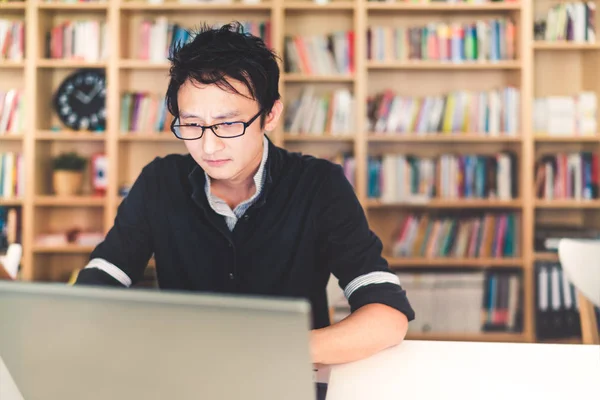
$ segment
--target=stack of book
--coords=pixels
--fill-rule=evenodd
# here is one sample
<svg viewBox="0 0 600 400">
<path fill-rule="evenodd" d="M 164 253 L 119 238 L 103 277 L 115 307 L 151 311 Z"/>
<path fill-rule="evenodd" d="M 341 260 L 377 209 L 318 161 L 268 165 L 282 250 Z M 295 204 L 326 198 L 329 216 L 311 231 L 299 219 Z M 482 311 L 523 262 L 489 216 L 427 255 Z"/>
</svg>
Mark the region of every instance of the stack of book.
<svg viewBox="0 0 600 400">
<path fill-rule="evenodd" d="M 578 153 L 563 153 L 544 155 L 537 161 L 535 168 L 535 185 L 536 197 L 548 200 L 559 199 L 589 200 L 598 198 L 598 190 L 600 182 L 600 165 L 597 153 L 587 152 L 582 152 Z"/>
<path fill-rule="evenodd" d="M 355 71 L 354 60 L 354 31 L 339 31 L 326 35 L 286 36 L 284 40 L 285 46 L 285 72 L 315 75 L 340 74 L 351 74 Z"/>
<path fill-rule="evenodd" d="M 545 15 L 536 17 L 534 24 L 534 40 L 557 42 L 558 41 L 564 41 L 584 43 L 595 43 L 596 39 L 596 25 L 595 21 L 596 3 L 592 1 L 580 1 L 576 2 L 561 2 L 550 7 Z"/>
<path fill-rule="evenodd" d="M 370 26 L 367 31 L 367 56 L 370 60 L 381 61 L 430 60 L 455 63 L 512 60 L 516 58 L 516 29 L 514 21 L 504 18 L 498 19 L 481 19 L 467 23 L 451 22 L 432 22 L 423 26 Z"/>
<path fill-rule="evenodd" d="M 188 28 L 173 22 L 169 22 L 166 16 L 161 16 L 154 19 L 147 19 L 142 22 L 139 28 L 139 45 L 137 57 L 141 60 L 146 60 L 154 62 L 165 62 L 172 53 L 174 48 L 188 42 L 193 39 L 193 29 Z M 271 26 L 270 22 L 260 22 L 242 21 L 241 24 L 245 32 L 262 38 L 267 46 L 271 47 Z M 214 26 L 221 26 L 222 24 L 215 23 Z"/>
<path fill-rule="evenodd" d="M 517 182 L 518 170 L 516 164 L 516 157 L 514 153 L 503 152 L 495 155 L 453 154 L 443 154 L 438 157 L 423 157 L 407 154 L 387 154 L 380 156 L 371 156 L 368 160 L 368 197 L 385 202 L 425 202 L 436 197 L 442 199 L 487 199 L 508 200 L 517 197 Z"/>
<path fill-rule="evenodd" d="M 122 94 L 121 99 L 121 107 L 120 130 L 122 133 L 135 132 L 148 133 L 169 131 L 172 119 L 172 115 L 168 112 L 164 96 L 145 92 L 127 92 Z"/>
<path fill-rule="evenodd" d="M 25 129 L 25 103 L 22 91 L 15 89 L 4 91 L 0 90 L 0 138 L 4 135 L 11 135 L 22 134 Z"/>
<path fill-rule="evenodd" d="M 94 62 L 106 60 L 108 56 L 108 32 L 106 22 L 95 20 L 80 20 L 76 21 L 66 21 L 54 27 L 46 34 L 45 57 L 53 59 L 84 60 L 82 61 Z"/>
<path fill-rule="evenodd" d="M 0 153 L 0 198 L 22 198 L 25 193 L 25 180 L 24 157 L 22 153 L 10 152 Z"/>
<path fill-rule="evenodd" d="M 367 114 L 368 118 L 367 129 L 375 133 L 408 134 L 425 135 L 433 133 L 454 134 L 470 134 L 484 136 L 517 136 L 520 128 L 520 89 L 513 87 L 507 87 L 499 89 L 478 91 L 459 90 L 434 96 L 428 96 L 422 97 L 397 94 L 391 89 L 367 97 Z"/>
<path fill-rule="evenodd" d="M 489 271 L 436 273 L 432 272 L 402 272 L 396 273 L 418 317 L 408 325 L 408 334 L 474 334 L 488 332 L 521 332 L 523 327 L 523 286 L 522 277 L 518 272 L 510 271 Z M 339 322 L 350 314 L 350 308 L 346 299 L 342 296 L 333 300 L 334 313 L 332 322 Z"/>
<path fill-rule="evenodd" d="M 22 61 L 24 58 L 25 30 L 24 22 L 15 20 L 0 19 L 0 60 L 7 60 L 15 62 Z"/>
<path fill-rule="evenodd" d="M 397 273 L 403 288 L 407 291 L 411 304 L 420 317 L 409 325 L 409 333 L 440 333 L 473 334 L 485 332 L 519 332 L 522 328 L 522 280 L 518 272 L 500 271 L 476 271 L 478 272 L 442 273 Z"/>
<path fill-rule="evenodd" d="M 588 136 L 597 134 L 597 97 L 595 93 L 590 91 L 585 91 L 576 95 L 568 96 L 555 96 L 539 97 L 534 99 L 533 115 L 534 131 L 539 134 L 545 134 L 553 136 Z"/>
<path fill-rule="evenodd" d="M 329 135 L 339 136 L 342 135 L 350 135 L 354 133 L 354 115 L 355 101 L 352 93 L 347 89 L 340 89 L 329 92 L 319 92 L 313 85 L 306 85 L 302 90 L 300 96 L 292 101 L 288 106 L 288 111 L 285 116 L 284 127 L 285 131 L 290 134 Z"/>
<path fill-rule="evenodd" d="M 20 243 L 22 236 L 21 214 L 22 212 L 20 207 L 0 207 L 0 253 L 4 253 L 10 244 L 15 243 Z"/>
<path fill-rule="evenodd" d="M 520 218 L 515 213 L 485 213 L 481 215 L 464 216 L 429 213 L 411 213 L 404 218 L 393 236 L 391 254 L 395 257 L 419 257 L 432 258 L 436 257 L 485 258 L 516 257 L 520 254 Z"/>
</svg>

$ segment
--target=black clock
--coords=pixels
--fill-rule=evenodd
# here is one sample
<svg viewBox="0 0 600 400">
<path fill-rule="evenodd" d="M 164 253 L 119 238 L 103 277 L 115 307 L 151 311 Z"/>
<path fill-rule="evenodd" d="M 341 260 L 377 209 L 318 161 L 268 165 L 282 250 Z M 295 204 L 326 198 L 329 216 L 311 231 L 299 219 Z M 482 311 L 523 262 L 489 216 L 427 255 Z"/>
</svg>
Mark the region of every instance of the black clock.
<svg viewBox="0 0 600 400">
<path fill-rule="evenodd" d="M 75 72 L 64 79 L 57 90 L 54 97 L 53 105 L 58 116 L 64 125 L 70 129 L 75 130 L 104 131 L 106 124 L 106 81 L 104 69 L 83 69 Z"/>
</svg>

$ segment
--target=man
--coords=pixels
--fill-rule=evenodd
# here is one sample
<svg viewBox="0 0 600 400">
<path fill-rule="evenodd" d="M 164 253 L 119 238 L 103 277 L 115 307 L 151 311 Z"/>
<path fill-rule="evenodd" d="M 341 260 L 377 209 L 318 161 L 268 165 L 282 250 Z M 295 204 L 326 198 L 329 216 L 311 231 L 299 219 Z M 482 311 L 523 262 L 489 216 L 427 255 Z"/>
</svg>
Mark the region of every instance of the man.
<svg viewBox="0 0 600 400">
<path fill-rule="evenodd" d="M 259 38 L 242 33 L 238 25 L 226 25 L 219 29 L 203 28 L 192 41 L 174 51 L 167 94 L 167 105 L 174 118 L 171 129 L 186 145 L 190 155 L 172 155 L 155 159 L 145 167 L 120 206 L 113 227 L 91 255 L 89 263 L 79 274 L 76 284 L 108 284 L 129 286 L 139 280 L 152 254 L 155 258 L 158 283 L 163 289 L 299 297 L 310 299 L 313 311 L 313 329 L 311 333 L 311 353 L 314 364 L 343 363 L 363 358 L 402 342 L 414 313 L 395 274 L 391 273 L 381 255 L 382 243 L 370 230 L 363 211 L 341 167 L 328 161 L 289 152 L 275 146 L 264 134 L 276 128 L 283 108 L 278 91 L 279 71 L 276 57 Z M 353 311 L 345 320 L 330 326 L 325 288 L 332 272 L 338 278 Z"/>
</svg>

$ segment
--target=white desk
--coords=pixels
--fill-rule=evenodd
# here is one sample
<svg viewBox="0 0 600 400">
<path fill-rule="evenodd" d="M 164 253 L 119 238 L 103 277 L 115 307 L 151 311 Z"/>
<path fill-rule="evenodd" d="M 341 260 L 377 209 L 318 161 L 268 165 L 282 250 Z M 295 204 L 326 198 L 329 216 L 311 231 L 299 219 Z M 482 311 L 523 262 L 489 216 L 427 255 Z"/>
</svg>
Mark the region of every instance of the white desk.
<svg viewBox="0 0 600 400">
<path fill-rule="evenodd" d="M 600 346 L 478 343 L 406 341 L 399 346 L 385 351 L 368 359 L 349 364 L 334 366 L 331 370 L 327 400 L 385 400 L 389 399 L 426 400 L 456 399 L 465 400 L 490 400 L 494 399 L 511 400 L 581 400 L 585 399 L 596 400 L 600 399 Z M 0 359 L 0 400 L 23 400 L 10 381 Z"/>
<path fill-rule="evenodd" d="M 400 345 L 364 360 L 349 364 L 334 366 L 331 370 L 327 400 L 376 399 L 438 400 L 442 399 L 479 400 L 501 399 L 506 400 L 552 400 L 596 400 L 600 399 L 600 346 L 502 343 L 435 342 L 415 341 L 406 341 Z"/>
</svg>

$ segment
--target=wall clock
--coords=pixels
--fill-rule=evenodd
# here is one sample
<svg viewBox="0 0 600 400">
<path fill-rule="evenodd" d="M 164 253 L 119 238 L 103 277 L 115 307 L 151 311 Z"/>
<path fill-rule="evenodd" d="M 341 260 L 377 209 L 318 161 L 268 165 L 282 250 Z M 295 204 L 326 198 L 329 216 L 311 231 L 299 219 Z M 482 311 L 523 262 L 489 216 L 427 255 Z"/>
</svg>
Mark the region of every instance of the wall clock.
<svg viewBox="0 0 600 400">
<path fill-rule="evenodd" d="M 75 72 L 64 79 L 55 93 L 53 104 L 56 113 L 63 124 L 68 128 L 74 130 L 104 131 L 106 123 L 106 81 L 104 69 L 83 69 Z"/>
</svg>

